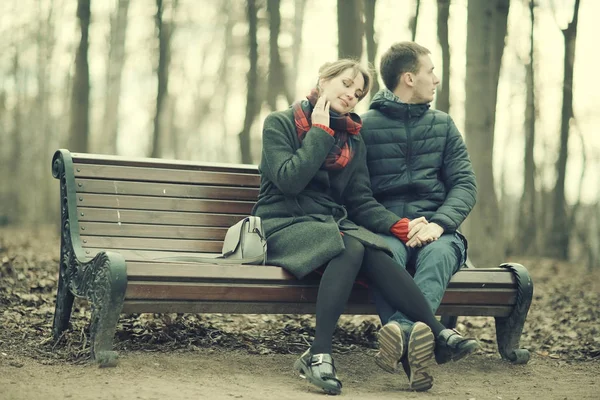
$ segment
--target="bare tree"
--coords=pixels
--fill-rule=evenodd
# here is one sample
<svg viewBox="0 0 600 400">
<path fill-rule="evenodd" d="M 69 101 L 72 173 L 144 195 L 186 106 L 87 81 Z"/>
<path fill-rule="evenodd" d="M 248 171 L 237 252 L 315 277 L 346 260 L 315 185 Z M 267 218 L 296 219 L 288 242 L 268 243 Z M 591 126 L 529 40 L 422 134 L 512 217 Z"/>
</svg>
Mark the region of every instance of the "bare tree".
<svg viewBox="0 0 600 400">
<path fill-rule="evenodd" d="M 536 234 L 538 226 L 536 203 L 537 205 L 537 200 L 535 183 L 536 167 L 534 157 L 536 110 L 535 102 L 534 49 L 535 13 L 534 14 L 535 0 L 529 0 L 530 20 L 530 42 L 529 61 L 526 65 L 526 91 L 525 130 L 524 182 L 523 187 L 523 191 L 519 208 L 519 216 L 517 222 L 517 231 L 515 243 L 516 251 L 521 254 L 536 254 Z"/>
<path fill-rule="evenodd" d="M 473 1 L 468 3 L 467 44 L 466 86 L 465 117 L 465 134 L 478 183 L 478 197 L 477 204 L 465 224 L 471 246 L 469 246 L 471 258 L 476 265 L 492 265 L 501 261 L 505 253 L 502 231 L 502 219 L 494 186 L 493 159 L 494 132 L 498 82 L 507 27 L 509 0 L 493 0 L 489 1 Z"/>
<path fill-rule="evenodd" d="M 106 85 L 104 115 L 103 121 L 104 125 L 102 135 L 102 142 L 99 151 L 105 152 L 109 154 L 116 154 L 117 150 L 118 114 L 120 99 L 122 73 L 125 59 L 125 43 L 129 5 L 130 0 L 118 0 L 117 8 L 111 19 L 110 44 L 106 72 Z"/>
<path fill-rule="evenodd" d="M 31 131 L 39 138 L 33 156 L 30 160 L 33 174 L 32 181 L 40 183 L 37 196 L 25 196 L 33 199 L 30 204 L 31 214 L 30 219 L 34 221 L 44 220 L 53 215 L 58 215 L 53 188 L 54 182 L 47 180 L 47 170 L 52 154 L 52 139 L 54 139 L 50 109 L 50 91 L 48 83 L 50 82 L 50 71 L 52 63 L 52 56 L 55 45 L 54 18 L 54 1 L 50 0 L 47 14 L 43 14 L 41 0 L 38 0 L 37 54 L 37 81 L 38 93 L 35 99 L 36 116 L 36 125 Z"/>
<path fill-rule="evenodd" d="M 375 59 L 377 51 L 377 42 L 375 37 L 376 35 L 374 26 L 375 14 L 376 0 L 365 0 L 365 34 L 367 54 L 368 61 L 371 66 L 373 66 L 373 85 L 370 94 L 371 99 L 379 89 L 378 73 L 375 67 Z"/>
<path fill-rule="evenodd" d="M 362 8 L 363 4 L 363 0 L 338 0 L 337 7 L 338 37 L 338 58 L 349 58 L 360 59 L 362 55 L 364 26 L 363 21 L 363 12 Z"/>
<path fill-rule="evenodd" d="M 544 249 L 547 256 L 566 260 L 569 256 L 569 241 L 571 228 L 568 224 L 567 209 L 565 198 L 565 185 L 570 123 L 574 115 L 573 110 L 573 78 L 580 0 L 575 0 L 573 19 L 566 28 L 562 30 L 565 48 L 564 62 L 563 99 L 561 114 L 561 124 L 559 156 L 556 165 L 557 180 L 552 195 L 553 202 L 551 228 L 547 230 L 547 244 Z"/>
<path fill-rule="evenodd" d="M 247 76 L 247 93 L 245 115 L 243 128 L 239 135 L 240 149 L 242 163 L 248 164 L 252 163 L 252 155 L 251 148 L 250 131 L 254 121 L 259 111 L 261 102 L 260 97 L 257 92 L 258 84 L 258 52 L 257 29 L 258 22 L 256 0 L 247 0 L 247 17 L 249 26 L 248 39 L 249 58 L 250 64 Z"/>
<path fill-rule="evenodd" d="M 70 112 L 71 116 L 70 136 L 69 145 L 71 151 L 84 152 L 88 151 L 89 129 L 89 95 L 90 91 L 89 76 L 88 53 L 88 41 L 91 12 L 90 7 L 91 0 L 78 0 L 77 15 L 79 21 L 81 36 L 75 59 L 75 73 L 72 91 Z"/>
<path fill-rule="evenodd" d="M 267 92 L 266 97 L 267 103 L 272 110 L 277 109 L 277 98 L 279 94 L 284 94 L 289 105 L 293 102 L 292 92 L 286 79 L 286 72 L 280 56 L 278 41 L 279 37 L 281 21 L 280 8 L 280 0 L 267 0 L 267 10 L 269 14 L 269 26 L 270 30 L 269 45 L 269 52 L 270 56 L 269 63 L 269 73 L 267 85 Z"/>
<path fill-rule="evenodd" d="M 157 10 L 155 21 L 159 42 L 159 55 L 157 75 L 158 75 L 158 85 L 156 101 L 156 107 L 154 120 L 153 143 L 151 157 L 161 157 L 163 150 L 161 147 L 163 143 L 162 119 L 163 107 L 168 91 L 168 69 L 170 58 L 170 51 L 169 46 L 170 38 L 169 25 L 163 21 L 163 15 L 164 9 L 163 0 L 156 0 Z"/>
<path fill-rule="evenodd" d="M 420 7 L 421 3 L 420 0 L 416 0 L 415 7 L 415 12 L 414 14 L 411 18 L 409 22 L 409 28 L 411 31 L 411 40 L 414 41 L 416 40 L 416 36 L 418 19 L 420 11 Z"/>
<path fill-rule="evenodd" d="M 306 4 L 306 0 L 294 0 L 295 7 L 294 18 L 293 38 L 292 55 L 291 78 L 292 84 L 293 82 L 294 95 L 297 81 L 301 46 L 302 44 L 302 35 L 304 15 L 305 8 Z"/>
<path fill-rule="evenodd" d="M 449 113 L 450 103 L 450 58 L 448 26 L 450 0 L 437 0 L 437 32 L 438 40 L 440 44 L 442 52 L 442 67 L 441 88 L 438 92 L 436 98 L 436 109 Z"/>
</svg>

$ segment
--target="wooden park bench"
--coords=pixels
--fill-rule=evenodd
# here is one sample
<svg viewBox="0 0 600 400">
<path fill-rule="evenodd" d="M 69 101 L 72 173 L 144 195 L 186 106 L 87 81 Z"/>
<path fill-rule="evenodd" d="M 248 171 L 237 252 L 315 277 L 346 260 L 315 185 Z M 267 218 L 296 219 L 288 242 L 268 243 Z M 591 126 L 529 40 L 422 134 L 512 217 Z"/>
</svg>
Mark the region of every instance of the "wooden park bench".
<svg viewBox="0 0 600 400">
<path fill-rule="evenodd" d="M 56 340 L 67 329 L 75 295 L 87 299 L 91 305 L 91 356 L 102 366 L 115 366 L 117 354 L 113 350 L 113 340 L 120 313 L 237 313 L 264 314 L 314 314 L 319 278 L 297 280 L 278 266 L 224 265 L 165 261 L 172 256 L 214 256 L 219 255 L 227 228 L 249 214 L 257 197 L 260 178 L 256 166 L 124 157 L 76 153 L 58 149 L 53 158 L 52 173 L 60 182 L 61 214 L 61 239 L 60 272 L 53 329 Z M 447 326 L 454 326 L 457 316 L 495 316 L 498 348 L 502 357 L 515 363 L 527 363 L 530 352 L 519 348 L 519 342 L 532 297 L 533 286 L 527 270 L 519 264 L 504 264 L 496 268 L 464 268 L 453 277 L 437 312 Z M 349 314 L 377 314 L 368 290 L 356 285 L 345 312 Z"/>
</svg>

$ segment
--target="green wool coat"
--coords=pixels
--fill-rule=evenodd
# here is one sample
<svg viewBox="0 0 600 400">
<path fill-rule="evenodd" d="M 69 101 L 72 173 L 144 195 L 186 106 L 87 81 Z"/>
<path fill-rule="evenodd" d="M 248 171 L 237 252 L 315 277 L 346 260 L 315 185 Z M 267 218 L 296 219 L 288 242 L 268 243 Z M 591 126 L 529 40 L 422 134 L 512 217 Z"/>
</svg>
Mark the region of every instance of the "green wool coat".
<svg viewBox="0 0 600 400">
<path fill-rule="evenodd" d="M 261 217 L 268 244 L 267 260 L 269 264 L 280 266 L 300 279 L 326 263 L 345 249 L 340 231 L 360 240 L 363 244 L 390 252 L 384 241 L 373 232 L 389 234 L 391 228 L 400 218 L 378 203 L 372 195 L 366 161 L 366 147 L 360 135 L 353 136 L 355 152 L 353 159 L 345 168 L 335 171 L 326 170 L 321 167 L 334 143 L 334 138 L 321 128 L 311 127 L 301 144 L 298 138 L 293 117 L 292 108 L 285 111 L 271 113 L 264 121 L 262 157 L 259 169 L 261 176 L 260 194 L 252 214 Z"/>
</svg>

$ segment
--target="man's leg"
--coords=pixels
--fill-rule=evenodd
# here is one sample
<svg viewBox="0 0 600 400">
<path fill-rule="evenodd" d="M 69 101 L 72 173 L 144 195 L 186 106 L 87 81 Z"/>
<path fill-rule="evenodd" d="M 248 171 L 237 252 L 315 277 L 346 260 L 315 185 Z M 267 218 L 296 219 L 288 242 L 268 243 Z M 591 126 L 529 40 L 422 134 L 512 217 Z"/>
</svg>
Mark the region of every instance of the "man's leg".
<svg viewBox="0 0 600 400">
<path fill-rule="evenodd" d="M 453 274 L 457 272 L 464 263 L 466 259 L 466 252 L 464 243 L 458 234 L 454 233 L 443 234 L 438 240 L 417 249 L 414 279 L 429 303 L 433 312 L 437 311 L 449 282 Z"/>
</svg>

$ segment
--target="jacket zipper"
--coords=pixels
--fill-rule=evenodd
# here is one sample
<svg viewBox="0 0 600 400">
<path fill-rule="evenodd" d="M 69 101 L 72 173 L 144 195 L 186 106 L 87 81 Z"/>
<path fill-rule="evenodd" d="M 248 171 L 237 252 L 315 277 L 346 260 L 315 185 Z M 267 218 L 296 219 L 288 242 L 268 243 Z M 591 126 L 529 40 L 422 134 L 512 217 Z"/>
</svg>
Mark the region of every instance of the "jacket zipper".
<svg viewBox="0 0 600 400">
<path fill-rule="evenodd" d="M 407 171 L 409 182 L 410 183 L 412 183 L 412 167 L 411 163 L 412 159 L 412 140 L 410 126 L 408 122 L 409 121 L 404 120 L 403 122 L 406 130 L 407 136 L 407 153 L 406 157 Z"/>
</svg>

